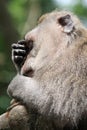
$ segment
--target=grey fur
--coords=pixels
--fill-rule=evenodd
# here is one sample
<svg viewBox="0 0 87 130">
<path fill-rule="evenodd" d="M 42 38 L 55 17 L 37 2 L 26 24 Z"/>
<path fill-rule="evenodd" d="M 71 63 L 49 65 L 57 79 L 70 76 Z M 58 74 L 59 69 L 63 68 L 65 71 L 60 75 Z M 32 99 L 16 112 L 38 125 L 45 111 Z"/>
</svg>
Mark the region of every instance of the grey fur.
<svg viewBox="0 0 87 130">
<path fill-rule="evenodd" d="M 8 87 L 8 93 L 13 97 L 22 101 L 25 103 L 28 108 L 30 108 L 35 107 L 38 111 L 38 112 L 44 116 L 56 118 L 56 122 L 61 122 L 63 126 L 64 125 L 68 123 L 72 123 L 74 125 L 78 124 L 79 120 L 81 119 L 84 114 L 87 114 L 87 44 L 86 46 L 87 38 L 87 30 L 80 22 L 78 18 L 71 13 L 69 12 L 64 11 L 60 12 L 55 11 L 53 12 L 48 14 L 40 24 L 34 29 L 28 33 L 25 37 L 26 40 L 28 40 L 32 37 L 34 37 L 34 42 L 35 46 L 34 47 L 30 53 L 31 57 L 27 58 L 27 59 L 21 70 L 21 74 L 25 73 L 24 72 L 24 68 L 28 69 L 32 67 L 34 71 L 34 76 L 32 77 L 26 77 L 21 75 L 17 75 L 12 81 Z M 63 27 L 57 23 L 58 18 L 68 14 L 71 16 L 73 22 L 74 28 L 75 29 L 69 33 L 71 34 L 68 34 L 63 31 Z"/>
</svg>

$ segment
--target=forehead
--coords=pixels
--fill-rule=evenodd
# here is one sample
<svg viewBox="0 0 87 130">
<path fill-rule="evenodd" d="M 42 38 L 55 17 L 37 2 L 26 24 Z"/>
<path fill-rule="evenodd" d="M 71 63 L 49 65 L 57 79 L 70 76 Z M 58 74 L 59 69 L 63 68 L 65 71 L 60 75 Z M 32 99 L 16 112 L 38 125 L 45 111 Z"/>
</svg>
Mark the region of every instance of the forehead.
<svg viewBox="0 0 87 130">
<path fill-rule="evenodd" d="M 60 18 L 62 16 L 64 16 L 68 14 L 71 15 L 71 14 L 74 15 L 70 12 L 64 11 L 58 11 L 60 12 L 56 11 L 54 11 L 50 13 L 47 13 L 43 15 L 39 18 L 38 23 L 40 23 L 44 21 L 45 20 L 49 19 L 53 19 Z"/>
<path fill-rule="evenodd" d="M 80 21 L 77 16 L 72 13 L 73 12 L 65 11 L 56 11 L 56 10 L 50 13 L 47 13 L 43 15 L 39 18 L 38 23 L 39 24 L 43 22 L 47 23 L 51 23 L 53 21 L 58 21 L 58 19 L 64 16 L 69 15 L 70 15 L 71 18 L 75 26 L 77 26 L 78 29 L 79 24 L 82 25 Z"/>
</svg>

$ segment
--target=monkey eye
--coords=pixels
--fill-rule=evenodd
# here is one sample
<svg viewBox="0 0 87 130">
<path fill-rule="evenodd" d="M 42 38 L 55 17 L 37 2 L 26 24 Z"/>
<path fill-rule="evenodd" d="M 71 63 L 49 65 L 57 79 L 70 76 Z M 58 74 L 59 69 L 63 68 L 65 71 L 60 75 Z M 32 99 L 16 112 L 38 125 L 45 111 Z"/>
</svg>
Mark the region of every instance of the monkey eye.
<svg viewBox="0 0 87 130">
<path fill-rule="evenodd" d="M 68 13 L 67 15 L 59 18 L 58 20 L 59 24 L 63 25 L 61 26 L 65 26 L 70 22 L 71 18 L 70 20 L 70 15 Z"/>
<path fill-rule="evenodd" d="M 63 27 L 63 31 L 68 34 L 69 34 L 74 31 L 75 28 L 74 23 L 70 15 L 68 14 L 64 16 L 63 16 L 58 19 L 59 24 Z"/>
</svg>

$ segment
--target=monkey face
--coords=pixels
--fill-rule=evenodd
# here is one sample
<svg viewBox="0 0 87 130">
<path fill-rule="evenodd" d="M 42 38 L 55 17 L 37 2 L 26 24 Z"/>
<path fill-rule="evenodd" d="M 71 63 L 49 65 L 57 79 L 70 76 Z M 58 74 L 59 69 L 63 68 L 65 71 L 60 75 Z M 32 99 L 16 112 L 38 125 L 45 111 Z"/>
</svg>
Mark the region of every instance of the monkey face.
<svg viewBox="0 0 87 130">
<path fill-rule="evenodd" d="M 32 56 L 36 56 L 39 51 L 43 50 L 44 53 L 45 51 L 45 56 L 47 52 L 47 55 L 53 54 L 52 53 L 57 51 L 61 49 L 59 48 L 63 48 L 65 47 L 71 42 L 73 42 L 72 39 L 74 40 L 75 39 L 76 41 L 76 35 L 78 34 L 76 34 L 79 30 L 78 31 L 78 26 L 79 22 L 81 26 L 81 24 L 80 22 L 77 18 L 77 17 L 72 14 L 68 12 L 62 12 L 62 15 L 61 12 L 54 11 L 54 12 L 43 15 L 39 20 L 39 22 L 38 26 L 35 26 L 37 27 L 33 29 L 25 35 L 25 40 L 29 41 L 33 41 L 34 46 L 33 47 L 31 54 Z M 80 34 L 82 33 L 77 33 Z"/>
<path fill-rule="evenodd" d="M 24 71 L 24 68 L 26 68 L 28 70 L 29 68 L 33 68 L 34 70 L 39 67 L 40 67 L 49 63 L 49 61 L 53 61 L 51 60 L 56 57 L 60 57 L 61 55 L 65 55 L 65 51 L 67 54 L 67 52 L 71 53 L 71 48 L 75 47 L 76 49 L 76 43 L 78 47 L 81 44 L 78 44 L 78 40 L 82 34 L 81 30 L 80 29 L 82 25 L 81 24 L 77 17 L 70 13 L 64 12 L 61 13 L 61 12 L 54 11 L 54 12 L 44 15 L 40 18 L 39 23 L 36 27 L 36 28 L 33 29 L 25 35 L 25 41 L 27 41 L 28 45 L 27 43 L 27 47 L 31 40 L 33 44 L 33 47 L 31 51 L 30 51 L 28 56 L 22 68 L 22 71 Z M 78 24 L 80 24 L 80 28 L 79 29 Z M 25 66 L 27 67 L 23 67 Z"/>
</svg>

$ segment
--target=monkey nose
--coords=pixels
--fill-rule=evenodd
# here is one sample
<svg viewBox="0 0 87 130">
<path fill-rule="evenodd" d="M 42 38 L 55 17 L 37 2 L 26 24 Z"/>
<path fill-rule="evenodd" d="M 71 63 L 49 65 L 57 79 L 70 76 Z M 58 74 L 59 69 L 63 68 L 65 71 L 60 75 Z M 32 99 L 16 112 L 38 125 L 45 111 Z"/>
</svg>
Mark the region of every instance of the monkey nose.
<svg viewBox="0 0 87 130">
<path fill-rule="evenodd" d="M 25 36 L 25 40 L 29 40 L 32 39 L 30 40 L 35 41 L 36 37 L 37 39 L 38 32 L 38 28 L 36 27 L 37 28 L 33 29 L 26 34 Z"/>
<path fill-rule="evenodd" d="M 25 35 L 25 39 L 27 42 L 30 38 L 31 40 L 30 32 L 29 32 Z"/>
<path fill-rule="evenodd" d="M 27 46 L 30 52 L 32 50 L 34 45 L 33 46 L 34 41 L 30 39 L 31 40 L 27 40 L 26 43 L 26 48 Z"/>
<path fill-rule="evenodd" d="M 33 35 L 29 32 L 25 35 L 26 46 L 29 48 L 31 49 L 29 50 L 32 50 L 34 41 L 35 40 Z"/>
</svg>

